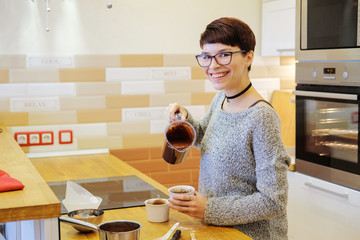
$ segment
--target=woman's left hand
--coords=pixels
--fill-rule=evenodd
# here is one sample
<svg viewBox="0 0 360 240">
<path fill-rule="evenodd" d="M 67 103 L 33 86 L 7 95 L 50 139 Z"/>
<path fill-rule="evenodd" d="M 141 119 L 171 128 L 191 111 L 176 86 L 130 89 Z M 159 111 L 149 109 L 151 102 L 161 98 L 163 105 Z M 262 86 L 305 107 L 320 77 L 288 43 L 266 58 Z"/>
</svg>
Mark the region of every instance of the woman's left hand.
<svg viewBox="0 0 360 240">
<path fill-rule="evenodd" d="M 174 197 L 169 199 L 170 204 L 169 207 L 180 212 L 196 218 L 203 219 L 204 219 L 206 204 L 207 206 L 207 198 L 205 197 L 200 193 L 196 191 L 195 190 L 194 195 L 174 195 Z"/>
</svg>

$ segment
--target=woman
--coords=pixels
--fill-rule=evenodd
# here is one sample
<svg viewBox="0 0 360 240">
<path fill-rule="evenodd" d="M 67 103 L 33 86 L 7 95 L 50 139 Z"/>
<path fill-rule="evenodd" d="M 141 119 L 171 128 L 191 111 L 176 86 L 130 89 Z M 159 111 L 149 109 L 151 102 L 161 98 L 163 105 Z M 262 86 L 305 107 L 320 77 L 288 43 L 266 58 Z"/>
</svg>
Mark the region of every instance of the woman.
<svg viewBox="0 0 360 240">
<path fill-rule="evenodd" d="M 280 120 L 271 105 L 264 100 L 251 84 L 249 74 L 254 56 L 255 36 L 247 24 L 235 18 L 220 18 L 210 23 L 202 34 L 200 40 L 201 54 L 196 56 L 197 60 L 207 77 L 218 92 L 212 101 L 210 109 L 200 121 L 196 121 L 185 108 L 176 103 L 170 104 L 168 109 L 169 121 L 175 120 L 175 113 L 180 112 L 185 119 L 195 127 L 197 134 L 196 144 L 201 148 L 201 160 L 199 182 L 199 191 L 193 196 L 182 196 L 178 195 L 170 199 L 171 208 L 194 217 L 202 219 L 207 224 L 222 226 L 232 226 L 255 239 L 287 239 L 287 219 L 286 215 L 287 195 L 287 171 L 290 159 L 284 148 L 281 138 L 280 129 Z"/>
</svg>

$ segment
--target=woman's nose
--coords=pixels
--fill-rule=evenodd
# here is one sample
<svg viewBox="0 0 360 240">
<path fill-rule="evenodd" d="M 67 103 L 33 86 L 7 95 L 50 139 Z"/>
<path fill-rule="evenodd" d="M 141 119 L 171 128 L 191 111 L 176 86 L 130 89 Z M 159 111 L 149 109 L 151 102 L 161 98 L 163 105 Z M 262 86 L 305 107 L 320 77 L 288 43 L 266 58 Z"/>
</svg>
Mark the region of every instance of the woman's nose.
<svg viewBox="0 0 360 240">
<path fill-rule="evenodd" d="M 211 60 L 211 62 L 209 66 L 209 67 L 214 69 L 215 68 L 219 67 L 220 66 L 217 62 L 214 56 Z"/>
</svg>

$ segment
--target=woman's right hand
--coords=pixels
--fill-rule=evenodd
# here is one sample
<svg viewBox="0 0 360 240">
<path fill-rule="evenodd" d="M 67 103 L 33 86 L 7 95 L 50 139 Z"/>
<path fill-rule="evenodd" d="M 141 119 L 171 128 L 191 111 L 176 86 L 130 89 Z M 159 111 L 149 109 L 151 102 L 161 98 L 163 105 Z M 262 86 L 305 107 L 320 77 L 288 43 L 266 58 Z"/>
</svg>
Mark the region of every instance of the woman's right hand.
<svg viewBox="0 0 360 240">
<path fill-rule="evenodd" d="M 168 115 L 167 114 L 169 122 L 171 122 L 179 119 L 175 116 L 176 113 L 180 113 L 181 115 L 181 120 L 185 121 L 187 117 L 187 110 L 183 107 L 181 106 L 177 103 L 170 103 L 167 109 Z"/>
</svg>

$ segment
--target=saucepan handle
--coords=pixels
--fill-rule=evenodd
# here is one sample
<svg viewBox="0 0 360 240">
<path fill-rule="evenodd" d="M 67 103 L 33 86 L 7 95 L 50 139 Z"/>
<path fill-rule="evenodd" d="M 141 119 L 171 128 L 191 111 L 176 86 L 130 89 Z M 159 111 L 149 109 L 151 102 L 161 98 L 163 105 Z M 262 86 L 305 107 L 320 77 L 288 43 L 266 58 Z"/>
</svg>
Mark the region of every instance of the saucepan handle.
<svg viewBox="0 0 360 240">
<path fill-rule="evenodd" d="M 73 226 L 80 226 L 84 228 L 88 228 L 90 230 L 99 230 L 97 225 L 87 222 L 76 219 L 73 218 L 60 216 L 59 219 L 61 221 L 65 223 L 67 223 Z"/>
</svg>

